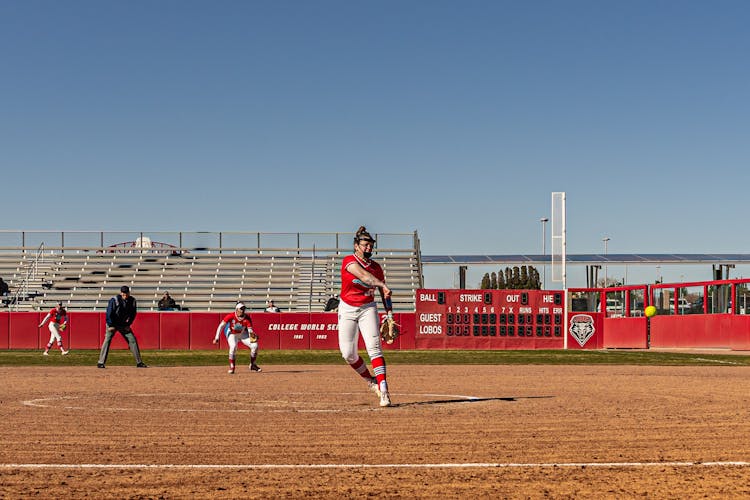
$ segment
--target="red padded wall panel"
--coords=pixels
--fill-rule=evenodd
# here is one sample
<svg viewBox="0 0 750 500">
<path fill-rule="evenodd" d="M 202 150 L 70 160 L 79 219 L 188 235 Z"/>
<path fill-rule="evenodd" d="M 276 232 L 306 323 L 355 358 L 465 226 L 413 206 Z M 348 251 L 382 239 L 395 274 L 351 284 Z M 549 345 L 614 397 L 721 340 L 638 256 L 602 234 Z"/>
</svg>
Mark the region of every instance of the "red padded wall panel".
<svg viewBox="0 0 750 500">
<path fill-rule="evenodd" d="M 648 347 L 647 333 L 648 319 L 645 317 L 623 317 L 621 318 L 604 318 L 603 323 L 604 330 L 603 339 L 603 348 L 635 348 L 644 349 Z"/>
<path fill-rule="evenodd" d="M 38 327 L 39 322 L 42 317 L 39 312 L 15 312 L 11 314 L 9 325 L 9 347 L 12 349 L 39 349 L 40 330 Z M 49 334 L 47 334 L 47 339 L 49 338 Z"/>
<path fill-rule="evenodd" d="M 310 336 L 310 349 L 333 350 L 338 350 L 338 320 L 337 314 L 331 313 L 311 313 L 309 319 L 308 327 Z"/>
<path fill-rule="evenodd" d="M 0 312 L 0 349 L 9 349 L 9 330 L 10 312 Z"/>
<path fill-rule="evenodd" d="M 190 339 L 190 315 L 186 312 L 164 312 L 159 315 L 159 343 L 160 349 L 180 349 L 185 350 L 189 349 Z"/>
<path fill-rule="evenodd" d="M 190 312 L 189 329 L 189 348 L 193 350 L 208 349 L 227 349 L 227 345 L 223 335 L 220 335 L 220 345 L 215 345 L 212 343 L 216 330 L 225 313 L 213 312 Z"/>
<path fill-rule="evenodd" d="M 259 350 L 276 350 L 280 349 L 280 321 L 281 315 L 285 315 L 289 318 L 299 316 L 299 313 L 252 313 L 251 316 L 254 330 L 258 333 L 259 339 Z M 308 314 L 304 313 L 300 315 L 307 318 Z"/>
<path fill-rule="evenodd" d="M 292 350 L 303 349 L 310 349 L 310 330 L 302 330 L 302 325 L 309 325 L 310 321 L 310 315 L 306 313 L 296 313 L 294 314 L 278 314 L 278 319 L 276 323 L 268 324 L 273 328 L 278 328 L 280 350 L 288 349 Z"/>
<path fill-rule="evenodd" d="M 104 313 L 94 312 L 84 312 L 74 311 L 69 313 L 69 326 L 65 333 L 63 333 L 63 339 L 67 335 L 69 340 L 71 349 L 99 349 L 101 336 L 104 329 Z"/>
</svg>

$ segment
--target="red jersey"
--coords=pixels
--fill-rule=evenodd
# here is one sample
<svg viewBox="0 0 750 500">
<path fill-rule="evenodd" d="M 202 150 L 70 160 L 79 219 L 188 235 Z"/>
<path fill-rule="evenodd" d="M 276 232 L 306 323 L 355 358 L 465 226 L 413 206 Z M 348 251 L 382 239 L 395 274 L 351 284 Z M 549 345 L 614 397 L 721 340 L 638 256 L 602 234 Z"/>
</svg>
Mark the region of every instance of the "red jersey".
<svg viewBox="0 0 750 500">
<path fill-rule="evenodd" d="M 379 280 L 384 281 L 384 273 L 380 265 L 372 260 L 365 262 L 354 255 L 349 255 L 343 259 L 341 271 L 341 292 L 339 298 L 347 304 L 354 306 L 359 306 L 367 304 L 374 301 L 375 292 L 377 287 L 367 285 L 346 269 L 352 262 L 357 263 L 363 268 Z"/>
<path fill-rule="evenodd" d="M 50 321 L 59 325 L 66 324 L 67 320 L 67 314 L 65 310 L 59 310 L 56 308 L 52 308 L 49 312 Z"/>
<path fill-rule="evenodd" d="M 238 335 L 243 333 L 247 329 L 252 329 L 252 323 L 248 314 L 246 314 L 243 318 L 239 319 L 237 318 L 235 313 L 230 313 L 223 318 L 222 322 L 226 323 L 224 330 L 224 334 L 233 334 Z"/>
</svg>

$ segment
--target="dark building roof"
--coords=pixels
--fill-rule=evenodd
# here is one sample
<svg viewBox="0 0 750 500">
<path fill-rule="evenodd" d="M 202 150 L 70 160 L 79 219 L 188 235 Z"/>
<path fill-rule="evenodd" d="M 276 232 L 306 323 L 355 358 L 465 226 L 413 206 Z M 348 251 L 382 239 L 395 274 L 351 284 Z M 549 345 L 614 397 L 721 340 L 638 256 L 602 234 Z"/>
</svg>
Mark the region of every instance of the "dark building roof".
<svg viewBox="0 0 750 500">
<path fill-rule="evenodd" d="M 568 254 L 565 259 L 568 264 L 707 264 L 750 264 L 750 254 L 736 254 L 606 254 Z M 508 255 L 421 255 L 422 264 L 481 265 L 492 265 L 497 264 L 510 265 L 551 264 L 551 256 L 538 254 L 512 254 Z"/>
</svg>

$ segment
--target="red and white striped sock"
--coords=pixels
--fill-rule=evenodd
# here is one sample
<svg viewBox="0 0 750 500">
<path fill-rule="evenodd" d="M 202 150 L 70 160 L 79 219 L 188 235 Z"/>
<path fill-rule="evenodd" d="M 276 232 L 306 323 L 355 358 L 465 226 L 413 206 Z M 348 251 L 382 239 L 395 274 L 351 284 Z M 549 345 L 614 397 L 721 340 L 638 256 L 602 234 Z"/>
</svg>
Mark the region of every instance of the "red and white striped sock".
<svg viewBox="0 0 750 500">
<path fill-rule="evenodd" d="M 386 380 L 386 364 L 384 358 L 381 356 L 371 359 L 371 361 L 376 380 L 381 387 Z"/>
<path fill-rule="evenodd" d="M 235 369 L 235 360 L 231 358 L 229 358 L 229 363 L 230 369 Z"/>
<path fill-rule="evenodd" d="M 354 363 L 349 364 L 360 376 L 368 381 L 372 380 L 372 377 L 366 365 L 359 355 L 357 359 Z"/>
</svg>

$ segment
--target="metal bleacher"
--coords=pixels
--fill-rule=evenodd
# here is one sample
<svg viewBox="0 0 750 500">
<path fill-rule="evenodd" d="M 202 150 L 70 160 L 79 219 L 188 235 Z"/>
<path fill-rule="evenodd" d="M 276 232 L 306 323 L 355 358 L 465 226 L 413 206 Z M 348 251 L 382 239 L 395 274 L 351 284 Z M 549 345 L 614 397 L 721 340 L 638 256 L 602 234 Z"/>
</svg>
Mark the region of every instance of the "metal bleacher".
<svg viewBox="0 0 750 500">
<path fill-rule="evenodd" d="M 321 312 L 330 296 L 339 293 L 341 260 L 352 251 L 350 247 L 318 248 L 293 247 L 277 248 L 264 248 L 260 245 L 250 248 L 155 246 L 137 244 L 104 246 L 49 246 L 42 244 L 37 248 L 0 246 L 0 274 L 11 287 L 11 295 L 4 298 L 1 310 L 46 310 L 60 300 L 71 310 L 92 311 L 104 310 L 110 297 L 116 294 L 122 285 L 129 285 L 139 304 L 139 310 L 158 310 L 157 303 L 167 290 L 182 309 L 194 311 L 231 311 L 238 300 L 245 302 L 251 310 L 263 310 L 267 300 L 273 300 L 284 312 Z M 413 311 L 415 306 L 415 290 L 424 286 L 417 239 L 414 233 L 412 246 L 376 249 L 374 257 L 384 269 L 387 283 L 392 290 L 394 311 Z"/>
</svg>

